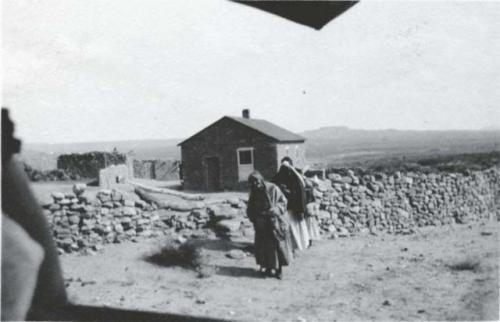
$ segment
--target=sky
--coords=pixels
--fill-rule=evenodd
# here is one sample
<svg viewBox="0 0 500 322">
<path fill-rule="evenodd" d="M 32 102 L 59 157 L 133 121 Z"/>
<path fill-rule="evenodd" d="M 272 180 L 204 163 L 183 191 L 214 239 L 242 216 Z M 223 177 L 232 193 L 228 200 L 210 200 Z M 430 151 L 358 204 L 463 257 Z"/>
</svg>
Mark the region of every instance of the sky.
<svg viewBox="0 0 500 322">
<path fill-rule="evenodd" d="M 500 127 L 500 58 L 500 2 L 421 2 L 384 2 L 362 1 L 318 31 L 250 7 L 224 0 L 4 0 L 2 4 L 2 106 L 8 106 L 17 125 L 16 135 L 27 142 L 56 143 L 187 137 L 225 115 L 239 116 L 244 108 L 251 109 L 251 117 L 265 119 L 296 132 L 328 126 L 345 126 L 358 129 L 413 129 L 420 130 L 487 129 Z"/>
</svg>

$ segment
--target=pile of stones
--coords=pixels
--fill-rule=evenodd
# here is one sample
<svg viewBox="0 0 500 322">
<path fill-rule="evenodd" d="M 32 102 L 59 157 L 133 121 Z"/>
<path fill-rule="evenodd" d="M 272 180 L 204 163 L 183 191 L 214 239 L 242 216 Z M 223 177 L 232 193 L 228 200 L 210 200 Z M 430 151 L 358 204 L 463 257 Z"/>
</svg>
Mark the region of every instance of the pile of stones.
<svg viewBox="0 0 500 322">
<path fill-rule="evenodd" d="M 138 198 L 133 199 L 127 199 L 124 194 L 117 190 L 102 189 L 94 196 L 86 192 L 86 186 L 82 184 L 74 184 L 72 193 L 52 192 L 52 200 L 43 204 L 44 211 L 50 225 L 56 244 L 60 253 L 82 252 L 91 253 L 100 250 L 103 244 L 118 243 L 128 240 L 135 241 L 140 237 L 156 237 L 162 235 L 176 235 L 190 237 L 200 232 L 210 229 L 220 237 L 232 238 L 243 235 L 243 227 L 251 227 L 245 215 L 246 204 L 238 198 L 227 200 L 217 200 L 207 204 L 203 202 L 169 203 L 163 203 L 159 206 L 155 203 L 147 202 Z"/>
<path fill-rule="evenodd" d="M 253 230 L 253 226 L 246 215 L 246 204 L 237 199 L 232 199 L 225 203 L 209 207 L 207 211 L 209 215 L 209 226 L 213 228 L 215 232 L 220 238 L 229 239 L 233 239 L 245 236 L 251 236 L 254 234 Z"/>
<path fill-rule="evenodd" d="M 85 249 L 98 250 L 103 243 L 118 243 L 139 236 L 151 236 L 156 228 L 164 227 L 155 211 L 155 207 L 141 200 L 131 200 L 124 198 L 123 194 L 116 190 L 101 190 L 93 197 L 85 192 L 86 185 L 82 184 L 75 184 L 72 192 L 66 193 L 56 192 L 52 193 L 53 201 L 43 205 L 58 248 L 60 252 L 70 252 Z"/>
<path fill-rule="evenodd" d="M 161 221 L 169 227 L 177 232 L 185 232 L 188 230 L 200 230 L 209 228 L 215 232 L 218 237 L 225 238 L 235 238 L 250 234 L 250 232 L 247 228 L 253 227 L 246 216 L 246 205 L 245 201 L 237 198 L 217 200 L 210 203 L 200 202 L 184 202 L 181 207 L 178 203 L 163 203 L 159 205 L 158 213 Z"/>
</svg>

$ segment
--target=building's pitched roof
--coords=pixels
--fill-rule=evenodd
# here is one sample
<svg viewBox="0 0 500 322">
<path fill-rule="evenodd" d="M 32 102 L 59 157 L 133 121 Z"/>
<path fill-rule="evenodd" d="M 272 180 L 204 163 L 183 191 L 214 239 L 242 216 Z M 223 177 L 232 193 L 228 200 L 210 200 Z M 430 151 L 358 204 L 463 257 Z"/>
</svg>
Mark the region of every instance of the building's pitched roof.
<svg viewBox="0 0 500 322">
<path fill-rule="evenodd" d="M 236 117 L 227 117 L 233 120 L 243 124 L 265 135 L 275 139 L 281 142 L 290 142 L 305 141 L 305 138 L 290 131 L 276 125 L 270 122 L 265 120 L 248 118 Z"/>
<path fill-rule="evenodd" d="M 178 144 L 179 146 L 183 144 L 192 138 L 196 136 L 208 128 L 225 118 L 233 121 L 248 127 L 278 142 L 304 142 L 305 138 L 290 131 L 285 129 L 265 120 L 257 119 L 227 116 L 224 117 L 215 122 L 204 129 L 198 132 L 192 136 Z"/>
</svg>

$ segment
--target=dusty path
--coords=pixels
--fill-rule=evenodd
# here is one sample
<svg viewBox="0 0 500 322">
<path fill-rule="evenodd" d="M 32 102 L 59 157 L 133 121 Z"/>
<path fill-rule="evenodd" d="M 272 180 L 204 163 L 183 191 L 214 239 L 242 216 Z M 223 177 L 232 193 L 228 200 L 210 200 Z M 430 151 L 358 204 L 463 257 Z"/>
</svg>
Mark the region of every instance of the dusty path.
<svg viewBox="0 0 500 322">
<path fill-rule="evenodd" d="M 285 320 L 456 320 L 498 320 L 498 262 L 499 256 L 498 221 L 485 224 L 461 225 L 422 229 L 417 234 L 406 236 L 381 235 L 322 241 L 301 255 L 292 266 L 286 269 L 284 280 L 262 279 L 256 275 L 253 257 L 237 260 L 224 257 L 226 251 L 243 245 L 211 240 L 205 245 L 213 263 L 220 267 L 217 275 L 199 280 L 193 272 L 180 268 L 162 268 L 146 262 L 140 258 L 156 249 L 159 240 L 146 240 L 139 243 L 128 243 L 106 247 L 103 253 L 91 256 L 63 255 L 62 260 L 66 278 L 70 279 L 68 290 L 72 299 L 81 304 L 104 304 L 109 306 L 209 316 L 219 318 L 256 321 Z M 452 270 L 449 265 L 464 263 L 479 263 L 475 270 Z"/>
</svg>

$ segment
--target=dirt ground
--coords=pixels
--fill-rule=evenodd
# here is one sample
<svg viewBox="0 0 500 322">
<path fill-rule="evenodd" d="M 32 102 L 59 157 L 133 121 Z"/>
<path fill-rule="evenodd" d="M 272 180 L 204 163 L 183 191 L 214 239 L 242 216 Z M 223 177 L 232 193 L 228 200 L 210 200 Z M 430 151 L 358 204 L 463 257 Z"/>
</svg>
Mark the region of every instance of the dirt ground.
<svg viewBox="0 0 500 322">
<path fill-rule="evenodd" d="M 163 241 L 159 238 L 106 246 L 102 252 L 92 256 L 63 255 L 61 259 L 70 297 L 75 303 L 205 316 L 231 320 L 267 321 L 370 320 L 498 320 L 499 287 L 498 272 L 499 247 L 498 240 L 499 222 L 489 222 L 485 224 L 458 225 L 419 229 L 415 235 L 395 236 L 383 234 L 376 236 L 368 235 L 351 238 L 321 241 L 308 250 L 301 253 L 292 266 L 286 268 L 283 280 L 260 277 L 255 270 L 254 258 L 250 256 L 239 260 L 226 257 L 227 250 L 248 247 L 249 241 L 232 242 L 216 240 L 203 241 L 203 247 L 210 256 L 210 261 L 218 267 L 217 274 L 200 280 L 192 270 L 176 267 L 160 267 L 145 261 L 144 257 L 155 252 Z"/>
</svg>

